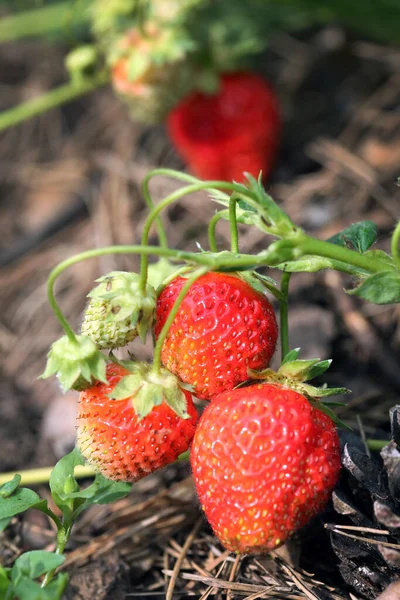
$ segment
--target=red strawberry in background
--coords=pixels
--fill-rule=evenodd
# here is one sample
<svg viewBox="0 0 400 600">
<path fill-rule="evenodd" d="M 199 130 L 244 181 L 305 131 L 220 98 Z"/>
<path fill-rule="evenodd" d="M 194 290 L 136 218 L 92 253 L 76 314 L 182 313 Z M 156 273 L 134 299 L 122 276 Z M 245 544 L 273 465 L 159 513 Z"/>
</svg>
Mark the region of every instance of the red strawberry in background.
<svg viewBox="0 0 400 600">
<path fill-rule="evenodd" d="M 278 333 L 278 328 L 272 306 L 264 294 L 254 289 L 247 281 L 236 275 L 212 272 L 200 277 L 190 288 L 180 307 L 162 347 L 161 358 L 164 366 L 186 383 L 192 385 L 195 395 L 203 399 L 208 399 L 248 379 L 248 369 L 262 369 L 268 366 L 275 349 Z M 155 336 L 158 336 L 186 279 L 179 276 L 167 285 L 159 295 L 156 308 Z"/>
<path fill-rule="evenodd" d="M 213 179 L 243 181 L 243 172 L 247 172 L 257 178 L 262 169 L 264 178 L 267 177 L 273 165 L 279 148 L 281 125 L 278 100 L 273 88 L 262 78 L 254 73 L 240 72 L 222 75 L 218 92 L 214 95 L 197 92 L 193 93 L 180 102 L 172 111 L 168 118 L 168 128 L 170 136 L 179 153 L 196 176 L 205 179 Z"/>
<path fill-rule="evenodd" d="M 117 364 L 108 364 L 107 369 L 107 384 L 100 382 L 81 393 L 78 406 L 77 425 L 77 446 L 94 469 L 110 479 L 133 482 L 175 461 L 179 455 L 187 450 L 193 437 L 198 416 L 190 392 L 180 389 L 176 378 L 164 370 L 155 374 L 148 365 L 136 363 L 129 370 Z"/>
<path fill-rule="evenodd" d="M 267 552 L 283 544 L 292 533 L 303 526 L 324 508 L 338 479 L 341 465 L 339 440 L 333 421 L 325 414 L 311 405 L 304 396 L 283 385 L 263 383 L 220 394 L 206 409 L 200 419 L 191 449 L 191 461 L 196 488 L 205 514 L 215 533 L 227 549 L 241 553 L 254 553 Z"/>
</svg>

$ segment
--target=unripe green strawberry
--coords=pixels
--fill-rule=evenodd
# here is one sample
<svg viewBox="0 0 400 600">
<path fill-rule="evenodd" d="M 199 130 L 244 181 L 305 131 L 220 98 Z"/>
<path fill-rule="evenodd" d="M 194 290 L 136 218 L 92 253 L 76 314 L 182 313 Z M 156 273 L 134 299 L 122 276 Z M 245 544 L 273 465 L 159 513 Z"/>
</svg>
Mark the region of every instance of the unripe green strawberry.
<svg viewBox="0 0 400 600">
<path fill-rule="evenodd" d="M 278 547 L 324 508 L 338 479 L 341 466 L 339 439 L 333 421 L 309 402 L 304 396 L 285 386 L 277 384 L 260 383 L 221 394 L 207 407 L 200 419 L 191 449 L 191 461 L 196 488 L 204 511 L 215 533 L 227 549 L 240 553 L 258 553 L 267 552 Z"/>
<path fill-rule="evenodd" d="M 128 368 L 118 364 L 108 364 L 107 369 L 107 383 L 99 383 L 83 392 L 79 398 L 77 424 L 77 446 L 93 468 L 109 479 L 133 482 L 176 460 L 180 454 L 187 450 L 193 437 L 198 416 L 190 392 L 181 389 L 178 379 L 164 369 L 157 373 L 152 370 L 150 366 L 142 363 L 125 363 Z"/>
<path fill-rule="evenodd" d="M 81 333 L 91 339 L 101 349 L 112 349 L 122 347 L 128 344 L 138 335 L 144 340 L 149 329 L 153 324 L 156 299 L 156 292 L 152 286 L 147 285 L 145 296 L 141 294 L 139 287 L 139 274 L 125 272 L 112 272 L 107 275 L 98 279 L 99 285 L 92 290 L 87 297 L 91 298 L 84 313 L 81 329 Z"/>
<path fill-rule="evenodd" d="M 249 369 L 263 369 L 267 367 L 274 352 L 278 334 L 278 328 L 272 306 L 264 294 L 256 290 L 243 278 L 237 275 L 213 272 L 200 277 L 190 288 L 180 307 L 162 347 L 161 357 L 164 365 L 184 382 L 193 386 L 194 393 L 200 398 L 208 399 L 247 380 Z M 177 277 L 160 292 L 157 303 L 155 327 L 155 336 L 158 337 L 179 293 L 187 280 L 183 277 Z"/>
</svg>

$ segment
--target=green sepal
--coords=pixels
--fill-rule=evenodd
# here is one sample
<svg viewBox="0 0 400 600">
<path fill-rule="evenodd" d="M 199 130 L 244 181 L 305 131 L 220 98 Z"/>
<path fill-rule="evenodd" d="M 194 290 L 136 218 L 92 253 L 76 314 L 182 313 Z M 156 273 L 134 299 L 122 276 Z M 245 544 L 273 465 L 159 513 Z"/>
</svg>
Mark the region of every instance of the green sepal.
<svg viewBox="0 0 400 600">
<path fill-rule="evenodd" d="M 276 297 L 281 295 L 280 291 L 277 284 L 271 277 L 258 273 L 255 271 L 247 271 L 240 274 L 240 278 L 244 280 L 254 289 L 264 295 L 267 289 L 271 293 Z"/>
<path fill-rule="evenodd" d="M 82 384 L 86 384 L 87 388 L 97 380 L 107 384 L 106 373 L 106 360 L 99 350 L 94 342 L 88 337 L 81 335 L 77 335 L 74 339 L 64 336 L 52 344 L 48 356 L 45 372 L 39 377 L 44 379 L 56 374 L 64 391 L 72 389 L 77 383 L 82 390 Z"/>
<path fill-rule="evenodd" d="M 182 419 L 188 419 L 190 416 L 187 411 L 187 404 L 186 397 L 183 391 L 184 387 L 177 377 L 164 368 L 161 368 L 159 372 L 154 371 L 152 365 L 145 363 L 128 363 L 127 361 L 123 364 L 132 372 L 120 380 L 113 390 L 108 396 L 116 401 L 130 398 L 138 416 L 139 420 L 147 416 L 153 408 L 159 406 L 164 402 Z"/>
<path fill-rule="evenodd" d="M 233 192 L 232 196 L 237 197 L 236 216 L 238 222 L 255 226 L 259 229 L 267 233 L 280 237 L 292 237 L 302 231 L 291 220 L 287 214 L 283 211 L 265 191 L 262 184 L 261 173 L 258 180 L 248 173 L 245 173 L 247 180 L 247 184 L 235 184 L 242 190 Z M 212 191 L 212 197 L 215 201 L 229 208 L 230 196 L 220 191 Z M 229 219 L 229 211 L 221 211 L 222 218 Z"/>
<path fill-rule="evenodd" d="M 275 383 L 286 386 L 305 396 L 311 401 L 331 396 L 345 394 L 350 392 L 345 388 L 329 388 L 324 385 L 320 387 L 313 386 L 305 382 L 310 380 L 324 373 L 330 366 L 332 361 L 329 359 L 321 361 L 318 359 L 312 359 L 304 360 L 298 359 L 300 349 L 297 348 L 288 352 L 284 358 L 277 372 L 270 368 L 260 371 L 248 370 L 249 378 L 268 383 Z"/>
<path fill-rule="evenodd" d="M 297 359 L 300 353 L 300 348 L 295 348 L 297 349 L 290 350 L 285 356 L 282 361 L 281 366 L 282 366 L 289 362 L 293 361 Z"/>
<path fill-rule="evenodd" d="M 319 410 L 329 416 L 333 422 L 337 427 L 345 429 L 350 431 L 353 429 L 340 420 L 334 412 L 327 403 L 309 399 L 311 405 L 315 408 Z M 343 405 L 342 403 L 339 405 Z"/>
<path fill-rule="evenodd" d="M 172 263 L 166 258 L 162 257 L 155 263 L 150 264 L 148 267 L 148 282 L 153 288 L 157 290 L 160 286 L 164 286 L 166 281 L 176 276 L 181 272 L 181 268 L 180 268 Z M 185 264 L 184 270 L 188 268 Z"/>
</svg>

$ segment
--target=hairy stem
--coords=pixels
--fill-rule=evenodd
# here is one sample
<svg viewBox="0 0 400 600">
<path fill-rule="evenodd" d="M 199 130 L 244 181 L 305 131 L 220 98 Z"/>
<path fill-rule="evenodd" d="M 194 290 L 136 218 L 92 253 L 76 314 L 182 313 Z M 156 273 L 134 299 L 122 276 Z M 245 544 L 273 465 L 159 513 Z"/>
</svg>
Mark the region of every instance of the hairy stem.
<svg viewBox="0 0 400 600">
<path fill-rule="evenodd" d="M 54 89 L 28 101 L 10 109 L 0 113 L 0 131 L 4 130 L 58 106 L 71 101 L 100 87 L 104 86 L 108 82 L 109 78 L 108 73 L 102 72 L 95 76 L 77 81 L 71 81 L 66 84 Z"/>
<path fill-rule="evenodd" d="M 209 243 L 210 251 L 216 253 L 218 252 L 218 249 L 216 239 L 216 235 L 215 233 L 218 222 L 222 219 L 222 215 L 221 212 L 218 212 L 210 219 L 208 227 L 208 239 Z"/>
<path fill-rule="evenodd" d="M 290 349 L 289 342 L 288 311 L 288 295 L 291 273 L 287 272 L 283 272 L 280 286 L 281 296 L 279 301 L 280 307 L 280 328 L 281 350 L 281 355 L 282 361 Z"/>
<path fill-rule="evenodd" d="M 88 8 L 90 2 L 75 2 L 73 7 L 71 2 L 61 2 L 50 5 L 46 5 L 36 8 L 20 12 L 3 17 L 0 21 L 0 42 L 16 41 L 28 37 L 42 37 L 61 32 L 65 29 L 67 34 L 71 24 L 81 23 L 85 23 L 89 21 L 87 8 Z"/>
<path fill-rule="evenodd" d="M 209 181 L 203 182 L 195 179 L 195 183 L 183 187 L 171 193 L 152 209 L 144 224 L 141 242 L 144 247 L 148 242 L 150 230 L 153 223 L 160 213 L 171 204 L 184 196 L 192 194 L 198 191 L 203 190 L 219 188 L 228 190 L 232 192 L 237 191 L 242 191 L 241 187 L 237 184 L 224 181 Z M 141 276 L 140 283 L 140 289 L 143 295 L 146 289 L 148 265 L 148 256 L 142 253 L 140 272 Z M 159 169 L 157 175 L 161 170 L 165 174 L 176 176 L 175 171 Z M 149 173 L 147 181 L 151 178 Z M 155 175 L 153 170 L 152 175 Z"/>
<path fill-rule="evenodd" d="M 161 357 L 162 347 L 182 302 L 193 283 L 210 270 L 207 268 L 200 268 L 189 278 L 183 286 L 177 297 L 165 323 L 158 338 L 154 349 L 153 366 L 156 372 L 160 370 L 161 366 Z"/>
<path fill-rule="evenodd" d="M 232 195 L 229 201 L 229 218 L 230 224 L 231 246 L 231 251 L 234 253 L 239 253 L 239 247 L 238 232 L 236 210 L 236 203 L 239 198 Z"/>
<path fill-rule="evenodd" d="M 296 243 L 297 247 L 302 250 L 304 254 L 309 254 L 326 257 L 346 263 L 362 269 L 370 273 L 374 273 L 391 270 L 388 264 L 379 259 L 364 255 L 352 250 L 327 242 L 307 236 L 302 236 Z"/>
<path fill-rule="evenodd" d="M 58 531 L 57 538 L 57 545 L 55 553 L 59 555 L 63 554 L 67 543 L 69 539 L 72 526 L 72 524 L 69 526 L 65 526 L 61 527 Z M 45 576 L 40 587 L 44 588 L 50 583 L 54 576 L 56 569 L 51 569 L 53 570 L 48 571 Z"/>
</svg>

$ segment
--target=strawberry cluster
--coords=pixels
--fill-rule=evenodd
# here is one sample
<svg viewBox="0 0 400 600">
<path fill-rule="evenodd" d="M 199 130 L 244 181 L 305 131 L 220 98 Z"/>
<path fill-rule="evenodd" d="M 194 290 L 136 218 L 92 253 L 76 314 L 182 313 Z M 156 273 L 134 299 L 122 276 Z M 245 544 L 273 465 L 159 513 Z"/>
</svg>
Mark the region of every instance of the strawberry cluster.
<svg viewBox="0 0 400 600">
<path fill-rule="evenodd" d="M 279 147 L 281 134 L 281 121 L 278 97 L 272 86 L 252 70 L 253 57 L 263 50 L 268 39 L 271 16 L 268 7 L 256 0 L 149 0 L 143 3 L 136 0 L 94 0 L 90 12 L 93 44 L 78 47 L 67 56 L 66 65 L 73 79 L 79 80 L 101 68 L 107 75 L 115 92 L 124 103 L 134 120 L 146 124 L 165 123 L 172 143 L 193 174 L 202 178 L 227 181 L 244 181 L 244 171 L 258 177 L 261 170 L 265 179 L 274 165 Z"/>
<path fill-rule="evenodd" d="M 191 462 L 194 480 L 202 507 L 214 531 L 226 548 L 241 553 L 263 552 L 276 548 L 324 507 L 338 478 L 340 467 L 339 441 L 334 423 L 317 398 L 342 390 L 319 389 L 307 384 L 306 380 L 323 372 L 330 361 L 298 360 L 298 350 L 290 353 L 277 372 L 268 367 L 277 344 L 278 328 L 273 308 L 256 278 L 251 274 L 208 272 L 195 276 L 190 270 L 177 275 L 156 290 L 148 284 L 141 288 L 138 274 L 114 272 L 100 279 L 99 284 L 89 295 L 90 300 L 83 318 L 81 335 L 75 339 L 92 343 L 98 349 L 111 349 L 109 362 L 91 374 L 78 351 L 79 362 L 73 364 L 71 340 L 68 352 L 68 370 L 76 375 L 71 387 L 81 389 L 77 420 L 77 446 L 91 465 L 109 479 L 133 482 L 174 461 L 191 446 Z M 122 361 L 113 357 L 112 350 L 127 344 L 138 335 L 144 340 L 149 329 L 153 334 L 162 365 L 142 363 L 133 359 Z M 48 361 L 52 366 L 47 375 L 64 368 L 60 354 L 54 356 L 54 345 Z M 199 419 L 195 404 L 206 400 L 207 406 Z"/>
</svg>

